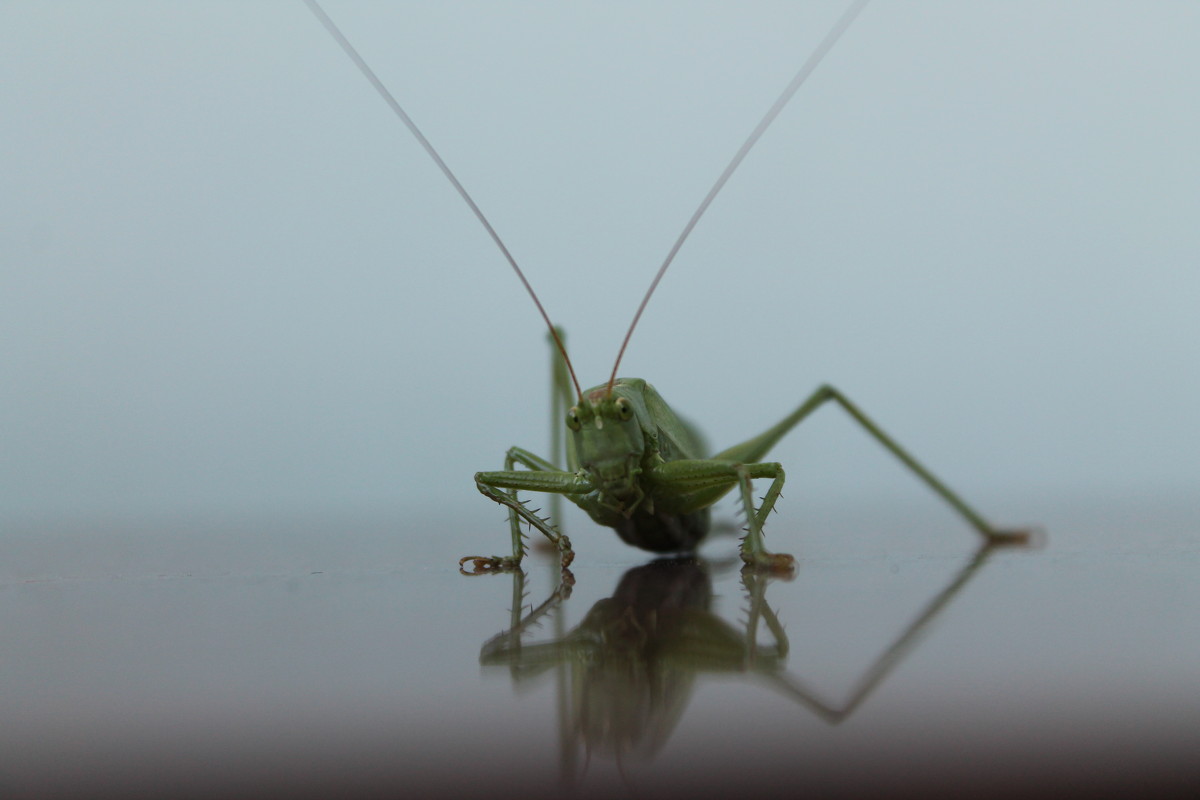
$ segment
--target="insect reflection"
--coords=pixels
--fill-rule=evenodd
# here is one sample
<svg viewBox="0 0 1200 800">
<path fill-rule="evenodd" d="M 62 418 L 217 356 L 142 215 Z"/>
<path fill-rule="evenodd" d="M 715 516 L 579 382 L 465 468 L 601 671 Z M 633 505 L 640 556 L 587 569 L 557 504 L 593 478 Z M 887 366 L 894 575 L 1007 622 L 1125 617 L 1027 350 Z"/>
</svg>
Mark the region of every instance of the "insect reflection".
<svg viewBox="0 0 1200 800">
<path fill-rule="evenodd" d="M 714 596 L 709 564 L 698 559 L 660 559 L 625 572 L 611 596 L 596 602 L 578 625 L 568 632 L 562 630 L 562 614 L 554 614 L 570 595 L 573 579 L 569 571 L 545 601 L 522 616 L 525 573 L 515 571 L 510 628 L 484 642 L 479 659 L 486 668 L 507 667 L 515 685 L 523 685 L 554 671 L 558 675 L 563 777 L 570 781 L 578 770 L 579 756 L 609 758 L 621 763 L 650 760 L 664 747 L 685 711 L 699 676 L 743 673 L 834 725 L 852 715 L 919 640 L 930 624 L 996 550 L 1007 547 L 993 543 L 983 545 L 866 669 L 843 701 L 834 703 L 787 671 L 789 641 L 777 614 L 767 605 L 766 592 L 774 578 L 743 569 L 741 582 L 748 605 L 745 625 L 732 625 L 712 610 Z M 553 616 L 558 628 L 550 641 L 525 643 L 526 634 Z"/>
</svg>

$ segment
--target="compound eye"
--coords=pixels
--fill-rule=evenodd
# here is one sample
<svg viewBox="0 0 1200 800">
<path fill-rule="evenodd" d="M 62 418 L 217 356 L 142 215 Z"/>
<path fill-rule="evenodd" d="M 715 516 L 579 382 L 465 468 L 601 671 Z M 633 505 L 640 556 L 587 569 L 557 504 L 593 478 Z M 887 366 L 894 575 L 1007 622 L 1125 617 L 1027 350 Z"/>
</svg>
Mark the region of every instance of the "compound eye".
<svg viewBox="0 0 1200 800">
<path fill-rule="evenodd" d="M 626 398 L 618 397 L 615 403 L 618 418 L 622 421 L 627 421 L 633 418 L 633 410 L 631 405 Z"/>
<path fill-rule="evenodd" d="M 579 431 L 581 428 L 581 423 L 579 417 L 577 408 L 572 407 L 569 411 L 566 417 L 566 423 L 568 428 L 573 431 Z"/>
</svg>

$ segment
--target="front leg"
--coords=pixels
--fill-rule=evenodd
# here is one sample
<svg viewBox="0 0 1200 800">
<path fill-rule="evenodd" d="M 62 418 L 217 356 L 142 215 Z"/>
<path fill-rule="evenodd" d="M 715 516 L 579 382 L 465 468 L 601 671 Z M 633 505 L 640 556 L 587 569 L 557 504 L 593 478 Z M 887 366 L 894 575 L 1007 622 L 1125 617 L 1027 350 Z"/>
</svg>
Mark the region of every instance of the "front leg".
<svg viewBox="0 0 1200 800">
<path fill-rule="evenodd" d="M 764 544 L 763 527 L 781 493 L 785 478 L 783 467 L 776 462 L 746 463 L 720 459 L 688 459 L 662 463 L 646 474 L 652 487 L 656 505 L 669 513 L 684 513 L 708 507 L 731 489 L 737 488 L 747 522 L 746 533 L 741 546 L 741 559 L 752 569 L 779 575 L 791 575 L 795 568 L 795 558 L 789 554 L 768 552 Z M 751 481 L 768 477 L 772 482 L 759 507 L 754 506 Z"/>
<path fill-rule="evenodd" d="M 563 569 L 567 568 L 574 557 L 568 537 L 554 528 L 549 519 L 538 516 L 538 509 L 531 510 L 517 495 L 517 490 L 524 490 L 567 495 L 584 494 L 594 489 L 591 481 L 574 473 L 558 470 L 547 461 L 521 448 L 513 447 L 506 454 L 504 471 L 476 473 L 475 479 L 478 490 L 490 499 L 509 508 L 510 530 L 513 550 L 511 556 L 468 556 L 460 559 L 460 570 L 465 574 L 481 574 L 489 572 L 508 571 L 518 568 L 526 552 L 520 525 L 521 520 L 542 532 L 559 551 Z M 472 561 L 472 570 L 468 572 L 462 566 Z M 518 464 L 525 466 L 525 470 L 513 469 Z"/>
<path fill-rule="evenodd" d="M 741 558 L 748 567 L 770 573 L 790 576 L 795 570 L 795 558 L 789 554 L 768 552 L 763 541 L 763 527 L 781 493 L 785 478 L 784 470 L 778 462 L 739 465 L 737 471 L 740 494 L 748 522 L 746 535 L 742 541 Z M 761 506 L 756 510 L 753 503 L 752 478 L 771 478 L 772 482 Z"/>
</svg>

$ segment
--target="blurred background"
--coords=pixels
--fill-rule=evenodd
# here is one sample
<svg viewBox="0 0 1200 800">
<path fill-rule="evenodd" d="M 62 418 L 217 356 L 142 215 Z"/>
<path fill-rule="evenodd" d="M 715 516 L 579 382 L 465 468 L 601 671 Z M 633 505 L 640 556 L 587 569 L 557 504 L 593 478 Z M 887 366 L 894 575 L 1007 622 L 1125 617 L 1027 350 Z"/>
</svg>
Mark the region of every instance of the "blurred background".
<svg viewBox="0 0 1200 800">
<path fill-rule="evenodd" d="M 8 3 L 0 7 L 0 108 L 5 153 L 0 192 L 0 514 L 11 523 L 216 513 L 384 513 L 476 502 L 472 471 L 497 467 L 510 444 L 546 450 L 548 353 L 541 321 L 505 262 L 443 177 L 301 3 Z M 1190 3 L 878 3 L 870 5 L 751 154 L 692 235 L 650 305 L 620 371 L 648 379 L 720 447 L 759 432 L 826 380 L 837 385 L 955 485 L 1002 517 L 1038 520 L 1040 498 L 1189 499 L 1198 491 L 1200 176 L 1200 9 Z M 583 385 L 603 382 L 637 303 L 678 232 L 736 148 L 839 14 L 843 4 L 329 3 L 326 8 L 448 161 L 513 251 L 553 318 L 565 326 Z M 831 502 L 889 502 L 912 490 L 835 411 L 824 412 L 778 451 L 791 476 Z"/>
<path fill-rule="evenodd" d="M 484 774 L 528 798 L 558 787 L 571 728 L 566 661 L 517 688 L 518 663 L 481 669 L 480 649 L 518 613 L 554 595 L 558 566 L 535 555 L 528 581 L 460 578 L 457 557 L 507 548 L 503 511 L 477 496 L 471 474 L 500 467 L 511 444 L 547 453 L 550 353 L 534 306 L 462 200 L 301 2 L 113 2 L 0 3 L 0 625 L 6 633 L 0 676 L 0 793 L 7 797 L 171 793 L 329 795 L 325 788 L 477 793 Z M 620 371 L 648 379 L 720 449 L 772 425 L 824 381 L 835 384 L 996 523 L 1040 525 L 1048 547 L 999 553 L 972 572 L 975 536 L 835 408 L 817 413 L 774 451 L 789 476 L 767 543 L 802 560 L 797 581 L 772 585 L 767 600 L 794 644 L 787 670 L 832 702 L 844 702 L 878 662 L 890 665 L 873 696 L 839 727 L 740 674 L 677 673 L 680 705 L 645 715 L 672 735 L 642 786 L 645 796 L 697 795 L 778 775 L 789 798 L 801 786 L 970 788 L 971 792 L 1128 785 L 1195 796 L 1200 538 L 1200 320 L 1200 7 L 1186 2 L 877 2 L 869 5 L 718 196 L 653 297 Z M 584 387 L 603 382 L 639 300 L 679 232 L 733 153 L 845 7 L 834 3 L 370 3 L 327 0 L 326 9 L 444 156 L 503 237 L 568 339 Z M 575 594 L 529 638 L 561 639 L 648 557 L 576 515 L 565 518 L 577 552 Z M 704 608 L 739 632 L 752 605 L 725 537 L 711 544 Z M 595 764 L 608 796 L 628 786 L 624 768 Z M 928 609 L 937 619 L 891 652 Z"/>
</svg>

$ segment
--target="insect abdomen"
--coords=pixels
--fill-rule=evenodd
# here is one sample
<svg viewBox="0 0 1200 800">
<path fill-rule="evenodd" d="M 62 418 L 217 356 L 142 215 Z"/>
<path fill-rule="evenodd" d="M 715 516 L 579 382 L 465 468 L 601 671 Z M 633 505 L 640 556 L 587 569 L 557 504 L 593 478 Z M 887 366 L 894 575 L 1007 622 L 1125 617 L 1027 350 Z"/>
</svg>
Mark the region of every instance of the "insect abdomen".
<svg viewBox="0 0 1200 800">
<path fill-rule="evenodd" d="M 691 552 L 705 538 L 709 530 L 709 509 L 683 514 L 634 512 L 629 518 L 621 518 L 612 525 L 622 540 L 628 544 L 648 551 L 662 553 Z"/>
</svg>

